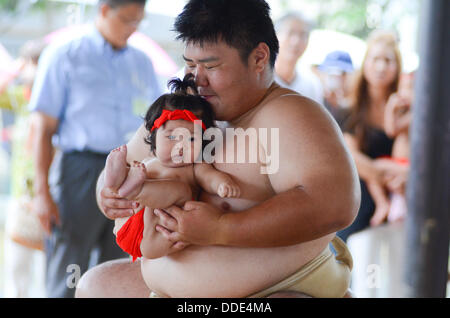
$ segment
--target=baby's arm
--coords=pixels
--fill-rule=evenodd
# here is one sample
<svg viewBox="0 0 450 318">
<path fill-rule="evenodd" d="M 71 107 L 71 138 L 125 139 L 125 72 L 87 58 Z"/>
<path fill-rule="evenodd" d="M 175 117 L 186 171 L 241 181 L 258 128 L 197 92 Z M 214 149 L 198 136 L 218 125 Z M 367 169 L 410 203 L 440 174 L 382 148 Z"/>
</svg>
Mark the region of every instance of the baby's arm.
<svg viewBox="0 0 450 318">
<path fill-rule="evenodd" d="M 240 197 L 240 189 L 239 187 L 228 174 L 219 171 L 212 166 L 214 165 L 203 163 L 194 164 L 194 173 L 197 183 L 206 191 L 213 194 L 217 194 L 221 197 Z"/>
<path fill-rule="evenodd" d="M 389 212 L 390 204 L 389 200 L 382 185 L 376 182 L 371 181 L 367 183 L 367 187 L 370 194 L 375 204 L 375 211 L 370 221 L 371 226 L 375 226 L 379 225 L 383 223 L 387 217 Z"/>
</svg>

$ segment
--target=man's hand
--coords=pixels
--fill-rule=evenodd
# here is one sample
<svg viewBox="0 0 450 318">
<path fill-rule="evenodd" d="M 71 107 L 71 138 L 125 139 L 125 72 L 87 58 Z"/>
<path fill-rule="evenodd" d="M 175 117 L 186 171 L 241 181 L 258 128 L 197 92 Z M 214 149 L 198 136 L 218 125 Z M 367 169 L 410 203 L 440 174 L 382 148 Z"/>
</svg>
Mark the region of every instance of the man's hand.
<svg viewBox="0 0 450 318">
<path fill-rule="evenodd" d="M 44 194 L 39 194 L 34 197 L 32 206 L 33 211 L 38 217 L 43 228 L 47 235 L 51 235 L 52 224 L 60 225 L 59 211 L 57 206 L 48 192 Z"/>
<path fill-rule="evenodd" d="M 100 192 L 98 199 L 98 203 L 100 208 L 106 217 L 113 220 L 117 218 L 128 217 L 132 216 L 134 213 L 134 209 L 139 208 L 139 203 L 125 199 L 121 197 L 109 188 L 103 188 Z"/>
<path fill-rule="evenodd" d="M 155 229 L 172 242 L 183 242 L 196 245 L 218 245 L 221 241 L 221 217 L 224 213 L 210 204 L 196 201 L 189 201 L 184 205 L 183 209 L 173 206 L 165 210 L 155 209 L 153 213 L 161 219 Z"/>
</svg>

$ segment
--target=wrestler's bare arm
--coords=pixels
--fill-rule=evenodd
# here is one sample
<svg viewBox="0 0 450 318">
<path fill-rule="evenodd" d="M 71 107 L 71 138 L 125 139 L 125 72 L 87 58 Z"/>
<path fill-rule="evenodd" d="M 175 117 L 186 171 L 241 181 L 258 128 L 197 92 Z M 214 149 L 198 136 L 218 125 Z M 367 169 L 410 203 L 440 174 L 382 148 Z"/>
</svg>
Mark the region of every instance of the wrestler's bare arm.
<svg viewBox="0 0 450 318">
<path fill-rule="evenodd" d="M 253 125 L 259 128 L 279 129 L 279 170 L 267 176 L 276 195 L 261 204 L 239 213 L 227 213 L 221 216 L 219 232 L 215 238 L 218 244 L 230 246 L 265 247 L 286 246 L 320 238 L 344 228 L 352 223 L 357 213 L 360 201 L 360 190 L 357 172 L 350 154 L 347 150 L 339 128 L 324 109 L 310 100 L 299 96 L 290 95 L 279 97 L 260 111 Z M 267 153 L 271 153 L 272 148 L 268 147 Z"/>
<path fill-rule="evenodd" d="M 192 200 L 192 191 L 190 186 L 185 182 L 174 180 L 146 180 L 141 190 L 137 196 L 131 199 L 137 202 L 142 206 L 144 206 L 161 209 L 167 208 L 173 205 L 182 206 L 187 201 Z"/>
<path fill-rule="evenodd" d="M 140 206 L 138 210 L 145 207 L 144 216 L 144 223 L 143 236 L 140 248 L 143 257 L 150 259 L 158 258 L 178 251 L 185 247 L 184 245 L 176 244 L 168 240 L 162 235 L 159 232 L 155 231 L 155 227 L 158 223 L 157 217 L 153 213 L 154 208 L 163 209 L 174 205 L 182 207 L 185 202 L 192 200 L 192 191 L 190 187 L 187 183 L 175 180 L 146 180 L 141 190 L 137 196 L 129 199 L 138 202 Z M 126 223 L 129 218 L 116 218 L 115 223 L 114 234 L 116 235 L 122 226 Z"/>
<path fill-rule="evenodd" d="M 239 197 L 240 193 L 239 187 L 234 181 L 231 176 L 216 169 L 211 164 L 203 163 L 196 163 L 194 166 L 194 172 L 195 178 L 200 187 L 204 190 L 212 194 L 216 194 L 222 197 Z"/>
</svg>

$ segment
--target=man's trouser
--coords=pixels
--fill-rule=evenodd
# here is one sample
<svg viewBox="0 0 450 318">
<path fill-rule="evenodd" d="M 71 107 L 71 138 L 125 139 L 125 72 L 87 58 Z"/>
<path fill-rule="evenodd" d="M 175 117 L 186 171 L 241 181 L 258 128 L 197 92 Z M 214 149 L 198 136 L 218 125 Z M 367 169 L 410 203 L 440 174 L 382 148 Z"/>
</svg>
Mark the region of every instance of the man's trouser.
<svg viewBox="0 0 450 318">
<path fill-rule="evenodd" d="M 60 225 L 53 225 L 52 234 L 46 239 L 45 248 L 47 261 L 46 270 L 46 288 L 48 297 L 73 297 L 79 277 L 92 266 L 110 260 L 128 256 L 116 245 L 113 233 L 114 222 L 106 218 L 100 211 L 97 205 L 95 192 L 97 179 L 104 167 L 107 155 L 88 152 L 73 152 L 67 153 L 57 152 L 51 168 L 49 180 L 52 196 L 59 209 Z"/>
</svg>

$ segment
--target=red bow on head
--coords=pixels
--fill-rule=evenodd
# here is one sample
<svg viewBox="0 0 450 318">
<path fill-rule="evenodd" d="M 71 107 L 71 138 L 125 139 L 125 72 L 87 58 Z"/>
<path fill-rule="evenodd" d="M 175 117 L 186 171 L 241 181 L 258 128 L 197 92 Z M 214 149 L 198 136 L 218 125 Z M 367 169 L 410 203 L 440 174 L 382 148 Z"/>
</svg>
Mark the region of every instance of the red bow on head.
<svg viewBox="0 0 450 318">
<path fill-rule="evenodd" d="M 152 131 L 159 128 L 166 122 L 169 120 L 180 120 L 180 119 L 193 122 L 196 123 L 193 121 L 200 121 L 191 111 L 187 110 L 181 110 L 177 109 L 172 111 L 167 110 L 163 110 L 163 111 L 160 117 L 154 121 L 154 124 L 151 130 Z M 202 123 L 201 123 L 203 130 L 206 130 L 206 126 Z"/>
</svg>

